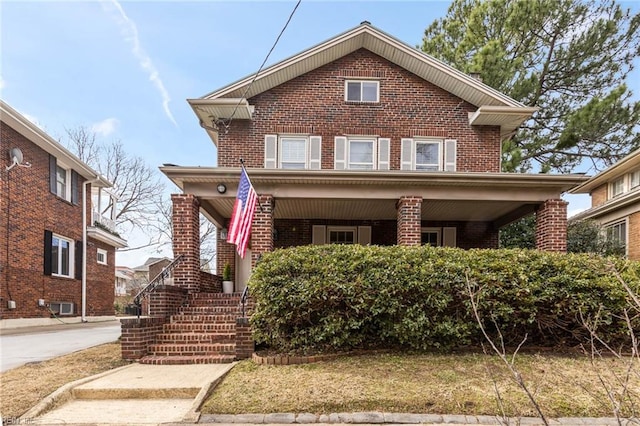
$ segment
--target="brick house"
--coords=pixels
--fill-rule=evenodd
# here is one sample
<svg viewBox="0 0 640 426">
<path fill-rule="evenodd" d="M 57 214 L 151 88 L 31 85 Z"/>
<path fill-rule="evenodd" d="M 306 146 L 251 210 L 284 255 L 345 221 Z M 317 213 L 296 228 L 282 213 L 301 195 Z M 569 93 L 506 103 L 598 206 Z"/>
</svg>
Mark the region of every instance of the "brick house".
<svg viewBox="0 0 640 426">
<path fill-rule="evenodd" d="M 115 224 L 104 209 L 111 195 L 105 191 L 111 184 L 35 125 L 4 102 L 0 100 L 0 150 L 2 161 L 0 172 L 0 318 L 2 326 L 13 326 L 19 324 L 44 324 L 58 322 L 54 317 L 63 318 L 64 322 L 85 321 L 114 316 L 115 249 L 126 246 L 126 241 L 113 234 Z M 21 165 L 13 163 L 10 155 L 18 150 L 22 153 L 23 161 Z"/>
<path fill-rule="evenodd" d="M 591 219 L 603 227 L 607 237 L 611 238 L 623 245 L 628 258 L 634 260 L 640 260 L 640 150 L 636 150 L 612 166 L 590 178 L 589 180 L 574 188 L 570 192 L 576 194 L 589 194 L 591 198 L 591 208 L 572 217 L 571 220 L 582 220 Z"/>
<path fill-rule="evenodd" d="M 201 211 L 223 232 L 227 228 L 239 179 L 241 157 L 261 201 L 253 225 L 250 260 L 242 260 L 234 254 L 234 247 L 218 239 L 217 271 L 229 262 L 233 267 L 237 292 L 243 289 L 253 264 L 263 252 L 282 247 L 336 242 L 387 245 L 431 244 L 467 248 L 497 248 L 499 228 L 534 211 L 537 215 L 536 246 L 541 250 L 562 251 L 566 250 L 566 203 L 560 199 L 561 194 L 587 178 L 575 175 L 517 174 L 501 173 L 501 143 L 536 111 L 425 54 L 366 23 L 263 70 L 258 77 L 249 76 L 198 99 L 188 100 L 200 122 L 218 149 L 218 168 L 165 166 L 160 169 L 184 192 L 174 197 L 174 220 L 186 228 L 197 227 L 197 211 Z M 199 230 L 189 229 L 174 240 L 174 255 L 185 254 L 192 269 L 197 266 L 198 249 L 192 238 Z M 187 285 L 197 288 L 197 280 Z"/>
<path fill-rule="evenodd" d="M 149 296 L 150 318 L 123 320 L 123 358 L 154 364 L 226 362 L 251 355 L 253 344 L 245 312 L 238 309 L 239 296 L 261 254 L 281 247 L 333 243 L 392 245 L 428 244 L 466 248 L 497 248 L 499 228 L 534 211 L 537 217 L 537 247 L 543 250 L 566 251 L 566 203 L 560 199 L 562 193 L 587 179 L 582 175 L 501 174 L 501 143 L 537 110 L 523 105 L 468 76 L 365 23 L 353 29 L 203 97 L 189 101 L 199 121 L 218 149 L 218 167 L 164 165 L 160 170 L 183 191 L 173 195 L 173 222 L 174 286 L 161 286 Z M 239 182 L 241 157 L 258 196 L 259 207 L 255 211 L 249 254 L 242 260 L 225 238 Z M 200 212 L 218 227 L 216 271 L 231 264 L 236 294 L 221 294 L 220 278 L 200 270 Z"/>
</svg>

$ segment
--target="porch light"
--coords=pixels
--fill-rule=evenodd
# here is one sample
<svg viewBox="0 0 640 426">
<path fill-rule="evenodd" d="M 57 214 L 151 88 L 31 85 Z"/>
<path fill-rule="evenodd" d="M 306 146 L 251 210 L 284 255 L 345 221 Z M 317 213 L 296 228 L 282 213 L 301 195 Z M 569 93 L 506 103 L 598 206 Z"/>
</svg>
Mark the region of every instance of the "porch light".
<svg viewBox="0 0 640 426">
<path fill-rule="evenodd" d="M 226 228 L 222 228 L 220 231 L 219 237 L 223 240 L 227 240 L 228 234 L 228 229 Z"/>
<path fill-rule="evenodd" d="M 220 182 L 217 186 L 217 190 L 220 194 L 224 194 L 225 193 L 227 189 L 225 184 L 221 183 Z"/>
</svg>

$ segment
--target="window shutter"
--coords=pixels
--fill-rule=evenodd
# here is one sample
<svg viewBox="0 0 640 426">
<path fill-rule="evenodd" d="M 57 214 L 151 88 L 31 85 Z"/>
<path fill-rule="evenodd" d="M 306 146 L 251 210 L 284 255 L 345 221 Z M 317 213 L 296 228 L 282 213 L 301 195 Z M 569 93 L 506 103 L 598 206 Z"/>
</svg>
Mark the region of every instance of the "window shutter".
<svg viewBox="0 0 640 426">
<path fill-rule="evenodd" d="M 456 171 L 456 155 L 457 157 L 456 149 L 457 149 L 456 145 L 457 141 L 454 139 L 446 139 L 444 142 L 444 171 Z"/>
<path fill-rule="evenodd" d="M 326 226 L 322 225 L 313 225 L 312 230 L 312 244 L 315 245 L 322 245 L 326 244 Z"/>
<path fill-rule="evenodd" d="M 82 250 L 83 245 L 82 241 L 80 240 L 75 242 L 74 252 L 75 250 L 75 279 L 82 280 L 83 248 Z"/>
<path fill-rule="evenodd" d="M 443 236 L 443 241 L 442 245 L 446 247 L 456 247 L 456 228 L 454 227 L 444 227 L 442 232 Z"/>
<path fill-rule="evenodd" d="M 358 244 L 363 245 L 370 245 L 371 243 L 371 226 L 358 226 Z"/>
<path fill-rule="evenodd" d="M 347 137 L 339 137 L 335 137 L 334 152 L 334 170 L 342 170 L 346 169 L 346 160 L 347 156 L 346 152 L 347 146 Z"/>
<path fill-rule="evenodd" d="M 390 168 L 389 162 L 390 154 L 390 138 L 378 138 L 378 170 L 389 170 Z"/>
<path fill-rule="evenodd" d="M 321 144 L 322 136 L 310 136 L 310 149 L 309 168 L 313 170 L 321 170 Z"/>
<path fill-rule="evenodd" d="M 265 151 L 264 168 L 269 169 L 273 169 L 277 168 L 277 135 L 265 135 Z"/>
<path fill-rule="evenodd" d="M 45 229 L 44 234 L 44 275 L 52 275 L 52 232 Z"/>
<path fill-rule="evenodd" d="M 57 195 L 57 185 L 56 180 L 57 164 L 56 157 L 52 155 L 49 155 L 49 164 L 50 192 Z"/>
<path fill-rule="evenodd" d="M 413 139 L 407 138 L 402 138 L 401 141 L 401 170 L 412 170 L 414 162 L 413 163 L 414 149 Z"/>
<path fill-rule="evenodd" d="M 79 204 L 79 175 L 75 170 L 71 170 L 71 202 L 76 205 Z"/>
</svg>

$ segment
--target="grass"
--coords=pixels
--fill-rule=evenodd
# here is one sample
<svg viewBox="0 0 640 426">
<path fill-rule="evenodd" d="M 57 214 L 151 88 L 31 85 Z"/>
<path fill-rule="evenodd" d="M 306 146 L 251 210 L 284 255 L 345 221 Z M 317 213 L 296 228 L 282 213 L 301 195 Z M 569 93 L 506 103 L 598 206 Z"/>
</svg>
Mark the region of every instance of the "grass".
<svg viewBox="0 0 640 426">
<path fill-rule="evenodd" d="M 309 412 L 314 413 L 372 411 L 453 414 L 500 415 L 496 387 L 500 395 L 506 416 L 537 416 L 531 403 L 513 381 L 497 357 L 480 354 L 439 355 L 376 354 L 345 357 L 315 364 L 284 366 L 258 366 L 249 361 L 240 362 L 215 390 L 203 407 L 203 413 L 229 413 Z M 517 357 L 516 364 L 546 415 L 552 417 L 613 417 L 611 406 L 598 376 L 610 381 L 625 373 L 630 358 L 622 361 L 612 358 L 598 360 L 592 365 L 586 357 L 561 355 L 521 355 Z M 640 404 L 640 376 L 636 359 L 630 390 L 636 405 Z M 624 415 L 632 416 L 628 403 Z"/>
<path fill-rule="evenodd" d="M 64 384 L 127 364 L 127 362 L 122 360 L 120 343 L 109 343 L 73 353 L 46 361 L 28 364 L 5 372 L 0 374 L 0 413 L 6 418 L 18 417 Z"/>
</svg>

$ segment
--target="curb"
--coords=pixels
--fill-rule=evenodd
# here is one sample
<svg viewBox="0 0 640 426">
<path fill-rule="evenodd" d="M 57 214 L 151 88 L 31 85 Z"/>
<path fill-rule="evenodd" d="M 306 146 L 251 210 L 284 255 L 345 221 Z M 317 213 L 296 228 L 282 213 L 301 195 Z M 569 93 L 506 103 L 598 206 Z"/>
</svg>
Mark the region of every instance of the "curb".
<svg viewBox="0 0 640 426">
<path fill-rule="evenodd" d="M 136 364 L 130 364 L 110 370 L 91 376 L 87 377 L 65 384 L 43 399 L 33 407 L 23 414 L 20 418 L 20 420 L 27 422 L 54 408 L 57 405 L 72 399 L 72 389 L 83 384 L 131 367 Z"/>
<path fill-rule="evenodd" d="M 541 419 L 536 417 L 517 417 L 503 418 L 499 416 L 447 415 L 425 414 L 392 413 L 372 412 L 360 412 L 356 413 L 336 413 L 319 415 L 310 413 L 281 413 L 259 414 L 239 414 L 235 415 L 221 414 L 202 414 L 198 423 L 223 424 L 372 424 L 412 424 L 435 425 L 447 424 L 452 425 L 498 425 L 511 424 L 531 426 L 545 425 Z M 619 426 L 618 418 L 548 418 L 548 424 L 556 426 Z M 623 425 L 637 424 L 638 419 L 620 419 Z"/>
</svg>

